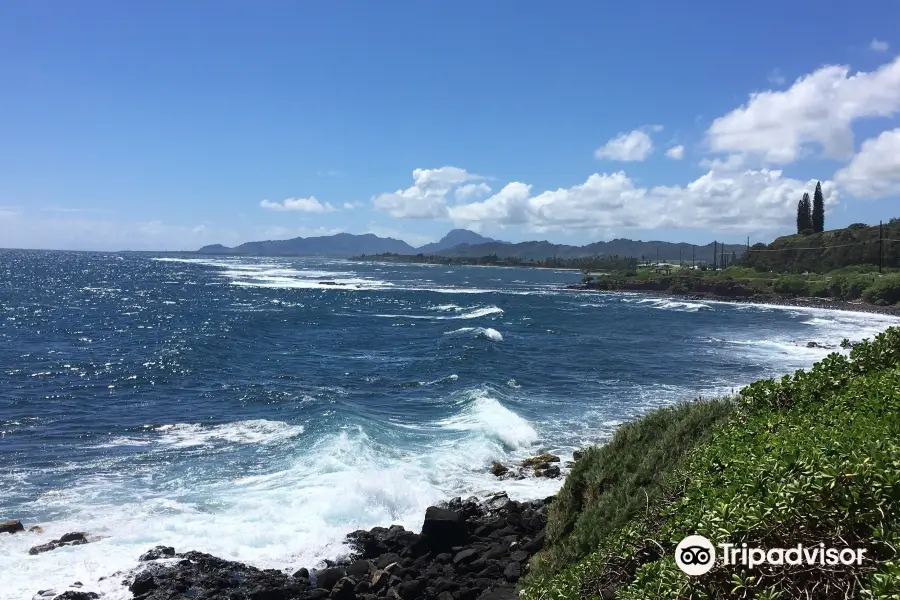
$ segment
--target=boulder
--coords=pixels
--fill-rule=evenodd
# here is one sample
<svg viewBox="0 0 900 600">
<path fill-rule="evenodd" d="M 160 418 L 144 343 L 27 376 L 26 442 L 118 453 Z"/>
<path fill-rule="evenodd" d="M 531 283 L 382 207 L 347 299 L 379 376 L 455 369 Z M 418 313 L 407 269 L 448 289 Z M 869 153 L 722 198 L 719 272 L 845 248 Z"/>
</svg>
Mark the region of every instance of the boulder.
<svg viewBox="0 0 900 600">
<path fill-rule="evenodd" d="M 72 532 L 64 535 L 58 539 L 45 544 L 33 547 L 29 549 L 29 555 L 35 555 L 56 549 L 60 547 L 67 546 L 82 545 L 90 542 L 85 533 L 81 532 Z"/>
<path fill-rule="evenodd" d="M 493 494 L 486 499 L 484 503 L 485 507 L 489 510 L 497 510 L 505 506 L 509 499 L 508 495 L 504 492 L 499 492 L 494 494 Z"/>
<path fill-rule="evenodd" d="M 355 600 L 356 595 L 355 593 L 356 581 L 350 577 L 343 577 L 334 585 L 329 596 L 333 600 Z"/>
<path fill-rule="evenodd" d="M 291 577 L 277 570 L 261 570 L 236 562 L 229 561 L 199 552 L 187 552 L 174 555 L 178 562 L 149 564 L 147 569 L 139 573 L 129 587 L 134 595 L 142 600 L 187 600 L 191 598 L 252 598 L 260 600 L 287 600 L 295 598 L 310 598 L 314 596 L 305 580 Z M 329 595 L 330 590 L 324 590 L 317 598 L 324 599 Z"/>
<path fill-rule="evenodd" d="M 499 586 L 493 587 L 486 590 L 477 597 L 478 600 L 518 600 L 518 597 L 513 587 Z"/>
<path fill-rule="evenodd" d="M 327 568 L 315 573 L 316 581 L 316 587 L 328 590 L 332 590 L 334 587 L 346 574 L 345 570 L 341 568 Z"/>
<path fill-rule="evenodd" d="M 573 461 L 577 462 L 578 461 L 583 457 L 584 451 L 582 450 L 577 450 L 573 452 Z"/>
<path fill-rule="evenodd" d="M 310 575 L 309 571 L 306 567 L 298 569 L 292 576 L 295 578 L 309 579 Z"/>
<path fill-rule="evenodd" d="M 561 471 L 559 466 L 547 464 L 541 468 L 535 468 L 535 475 L 539 477 L 552 478 L 557 478 L 561 476 Z"/>
<path fill-rule="evenodd" d="M 414 580 L 401 583 L 395 588 L 397 596 L 402 600 L 416 600 L 420 598 L 425 588 L 425 582 L 419 578 Z"/>
<path fill-rule="evenodd" d="M 156 583 L 152 574 L 150 571 L 145 570 L 137 574 L 134 580 L 128 589 L 135 596 L 140 596 L 156 588 Z"/>
<path fill-rule="evenodd" d="M 142 562 L 174 557 L 175 555 L 175 551 L 173 547 L 161 546 L 161 545 L 153 548 L 140 556 L 139 561 Z"/>
<path fill-rule="evenodd" d="M 492 464 L 490 471 L 493 475 L 497 477 L 501 477 L 509 472 L 509 468 L 505 466 L 500 462 L 494 461 Z"/>
<path fill-rule="evenodd" d="M 59 595 L 55 596 L 53 600 L 95 600 L 100 598 L 99 594 L 92 592 L 86 592 L 78 590 L 69 590 Z"/>
<path fill-rule="evenodd" d="M 17 520 L 7 520 L 9 521 L 0 522 L 0 533 L 7 533 L 12 534 L 23 531 L 25 529 L 21 521 Z"/>
<path fill-rule="evenodd" d="M 543 464 L 543 463 L 560 462 L 560 457 L 549 453 L 545 453 L 540 455 L 527 459 L 523 461 L 522 466 L 527 468 L 532 467 Z"/>
<path fill-rule="evenodd" d="M 453 562 L 455 565 L 464 564 L 473 560 L 478 556 L 479 552 L 478 550 L 473 548 L 469 548 L 461 551 L 456 554 L 453 559 Z"/>
<path fill-rule="evenodd" d="M 521 577 L 522 571 L 521 563 L 513 561 L 509 563 L 503 572 L 503 575 L 506 580 L 511 583 L 516 583 L 519 579 Z"/>
<path fill-rule="evenodd" d="M 29 533 L 43 534 L 44 532 L 43 528 L 40 526 L 35 525 L 35 526 L 30 527 L 28 530 Z"/>
<path fill-rule="evenodd" d="M 435 551 L 446 550 L 465 542 L 468 537 L 468 527 L 464 515 L 458 512 L 434 506 L 427 508 L 422 530 L 422 535 L 427 538 L 428 546 Z"/>
<path fill-rule="evenodd" d="M 363 559 L 359 559 L 350 564 L 346 569 L 347 576 L 351 577 L 359 581 L 368 576 L 375 570 L 373 565 L 370 561 Z"/>
</svg>

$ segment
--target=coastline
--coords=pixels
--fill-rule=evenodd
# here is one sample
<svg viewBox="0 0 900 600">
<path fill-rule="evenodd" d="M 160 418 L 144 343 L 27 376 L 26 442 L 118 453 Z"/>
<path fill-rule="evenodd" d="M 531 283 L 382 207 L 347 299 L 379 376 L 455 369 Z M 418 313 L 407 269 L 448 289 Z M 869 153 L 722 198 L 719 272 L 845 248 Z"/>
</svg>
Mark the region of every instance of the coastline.
<svg viewBox="0 0 900 600">
<path fill-rule="evenodd" d="M 605 293 L 642 295 L 663 298 L 680 298 L 688 300 L 741 304 L 766 305 L 805 308 L 811 308 L 883 315 L 888 316 L 900 317 L 900 306 L 882 306 L 861 302 L 853 302 L 832 300 L 824 298 L 793 297 L 776 295 L 756 295 L 744 297 L 725 296 L 712 293 L 699 293 L 695 292 L 681 293 L 670 291 L 646 290 L 604 290 L 582 284 L 565 285 L 566 290 Z"/>
<path fill-rule="evenodd" d="M 532 556 L 543 549 L 548 507 L 556 496 L 526 501 L 511 500 L 505 492 L 497 492 L 484 498 L 454 498 L 426 509 L 420 534 L 399 525 L 352 531 L 345 538 L 352 553 L 337 561 L 326 560 L 321 568 L 292 566 L 281 569 L 261 569 L 243 562 L 224 559 L 206 553 L 164 546 L 149 548 L 141 555 L 135 568 L 115 573 L 101 579 L 115 580 L 136 600 L 192 600 L 197 597 L 266 598 L 281 600 L 416 600 L 422 598 L 441 600 L 518 600 L 515 585 L 526 572 Z M 32 600 L 96 600 L 106 597 L 78 581 L 63 589 L 36 591 Z M 80 536 L 90 541 L 98 541 L 82 533 L 63 537 Z"/>
</svg>

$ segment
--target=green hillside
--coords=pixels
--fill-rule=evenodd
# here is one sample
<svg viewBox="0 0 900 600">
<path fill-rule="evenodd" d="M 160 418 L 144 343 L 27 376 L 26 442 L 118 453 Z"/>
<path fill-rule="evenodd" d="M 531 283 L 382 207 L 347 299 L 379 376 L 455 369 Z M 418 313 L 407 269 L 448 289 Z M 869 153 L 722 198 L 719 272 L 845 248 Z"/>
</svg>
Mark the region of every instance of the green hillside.
<svg viewBox="0 0 900 600">
<path fill-rule="evenodd" d="M 897 599 L 900 593 L 900 459 L 900 328 L 892 328 L 872 341 L 856 344 L 848 357 L 835 352 L 808 370 L 777 380 L 760 381 L 742 390 L 735 399 L 708 401 L 661 409 L 619 429 L 608 445 L 588 450 L 576 463 L 551 509 L 545 550 L 534 559 L 522 590 L 525 600 L 683 598 L 783 599 L 804 598 L 850 598 Z M 860 565 L 724 565 L 719 560 L 707 574 L 689 577 L 676 566 L 673 551 L 680 540 L 695 533 L 714 542 L 762 548 L 827 547 L 864 549 L 866 558 Z"/>
<path fill-rule="evenodd" d="M 881 250 L 883 267 L 900 268 L 900 219 L 895 218 L 883 225 L 880 242 L 879 227 L 862 224 L 852 225 L 846 228 L 805 235 L 800 234 L 780 237 L 769 244 L 757 244 L 741 259 L 741 264 L 762 271 L 771 271 L 779 273 L 826 272 L 850 266 L 879 264 L 879 246 Z"/>
</svg>

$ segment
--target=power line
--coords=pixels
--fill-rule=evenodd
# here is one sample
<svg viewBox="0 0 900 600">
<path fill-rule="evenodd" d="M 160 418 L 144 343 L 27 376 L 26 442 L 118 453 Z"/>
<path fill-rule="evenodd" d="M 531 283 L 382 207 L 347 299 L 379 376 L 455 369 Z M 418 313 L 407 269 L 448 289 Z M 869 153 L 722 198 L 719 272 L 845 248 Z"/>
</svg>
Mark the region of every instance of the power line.
<svg viewBox="0 0 900 600">
<path fill-rule="evenodd" d="M 832 248 L 838 248 L 880 243 L 879 240 L 871 240 L 860 242 L 814 247 L 790 247 L 775 249 L 766 248 L 760 249 L 751 248 L 748 252 L 776 252 L 802 250 L 826 250 Z M 881 242 L 900 242 L 900 240 L 889 239 L 885 238 Z"/>
</svg>

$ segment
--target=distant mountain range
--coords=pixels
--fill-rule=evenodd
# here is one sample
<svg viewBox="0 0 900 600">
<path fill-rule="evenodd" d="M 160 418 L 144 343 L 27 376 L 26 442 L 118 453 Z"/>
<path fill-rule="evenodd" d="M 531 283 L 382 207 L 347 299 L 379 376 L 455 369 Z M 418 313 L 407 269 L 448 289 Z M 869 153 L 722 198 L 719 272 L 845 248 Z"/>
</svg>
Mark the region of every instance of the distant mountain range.
<svg viewBox="0 0 900 600">
<path fill-rule="evenodd" d="M 390 253 L 403 255 L 430 254 L 445 256 L 476 257 L 495 255 L 501 258 L 510 258 L 542 260 L 553 257 L 572 258 L 614 255 L 661 260 L 691 260 L 692 256 L 697 261 L 713 261 L 713 243 L 702 246 L 658 241 L 647 242 L 621 239 L 576 246 L 539 241 L 513 243 L 495 240 L 465 229 L 454 229 L 439 241 L 416 248 L 401 240 L 380 237 L 373 234 L 356 235 L 344 233 L 329 236 L 250 242 L 231 248 L 216 244 L 200 248 L 196 253 L 223 255 L 308 256 L 344 257 Z M 724 247 L 724 253 L 742 255 L 746 248 L 743 244 L 729 244 Z M 721 243 L 717 251 L 722 252 Z"/>
</svg>

